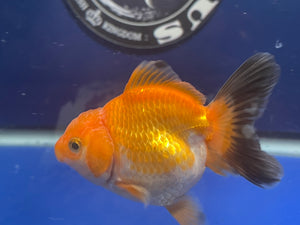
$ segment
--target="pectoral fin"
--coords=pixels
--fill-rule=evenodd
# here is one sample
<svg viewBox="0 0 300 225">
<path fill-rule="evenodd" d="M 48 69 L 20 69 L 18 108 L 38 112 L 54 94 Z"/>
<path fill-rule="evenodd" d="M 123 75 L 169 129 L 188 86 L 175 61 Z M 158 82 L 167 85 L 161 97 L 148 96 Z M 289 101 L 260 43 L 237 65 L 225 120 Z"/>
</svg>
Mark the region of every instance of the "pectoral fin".
<svg viewBox="0 0 300 225">
<path fill-rule="evenodd" d="M 178 201 L 171 205 L 167 206 L 166 207 L 166 208 L 177 221 L 180 225 L 203 225 L 205 220 L 205 216 L 204 215 L 199 209 L 197 205 L 193 200 L 192 198 L 187 196 L 182 196 Z"/>
<path fill-rule="evenodd" d="M 115 184 L 117 185 L 116 186 L 121 189 L 125 191 L 131 196 L 135 198 L 137 200 L 142 202 L 146 205 L 148 205 L 149 201 L 149 192 L 143 187 L 137 185 L 124 183 L 123 182 L 119 182 Z"/>
</svg>

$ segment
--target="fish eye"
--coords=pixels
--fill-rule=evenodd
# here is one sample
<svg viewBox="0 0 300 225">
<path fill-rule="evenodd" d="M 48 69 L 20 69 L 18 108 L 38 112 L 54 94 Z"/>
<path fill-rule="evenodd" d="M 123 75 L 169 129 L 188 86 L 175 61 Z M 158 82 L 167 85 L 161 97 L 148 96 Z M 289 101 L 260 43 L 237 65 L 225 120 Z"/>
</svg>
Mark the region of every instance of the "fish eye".
<svg viewBox="0 0 300 225">
<path fill-rule="evenodd" d="M 72 152 L 77 153 L 80 151 L 81 147 L 81 143 L 80 139 L 76 138 L 72 138 L 69 143 L 69 148 Z"/>
</svg>

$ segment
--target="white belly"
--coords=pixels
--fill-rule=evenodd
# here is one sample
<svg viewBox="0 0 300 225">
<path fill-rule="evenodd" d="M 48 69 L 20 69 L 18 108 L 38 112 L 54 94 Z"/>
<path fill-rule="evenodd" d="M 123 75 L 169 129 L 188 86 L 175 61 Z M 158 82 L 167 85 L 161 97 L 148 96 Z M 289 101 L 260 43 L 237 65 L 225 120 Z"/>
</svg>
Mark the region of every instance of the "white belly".
<svg viewBox="0 0 300 225">
<path fill-rule="evenodd" d="M 188 143 L 192 152 L 193 152 L 195 160 L 194 164 L 191 168 L 187 170 L 177 167 L 169 173 L 161 174 L 155 174 L 147 175 L 130 170 L 128 165 L 132 162 L 127 161 L 123 158 L 120 159 L 120 163 L 117 163 L 116 167 L 120 167 L 114 169 L 115 173 L 111 182 L 120 181 L 137 185 L 141 186 L 147 190 L 149 194 L 149 204 L 158 205 L 167 205 L 171 204 L 179 197 L 183 195 L 193 186 L 198 182 L 202 175 L 205 169 L 205 166 L 207 150 L 206 145 L 202 137 L 191 133 L 188 140 Z M 124 193 L 123 191 L 119 190 L 112 185 L 109 189 L 117 193 L 126 197 L 131 197 Z"/>
</svg>

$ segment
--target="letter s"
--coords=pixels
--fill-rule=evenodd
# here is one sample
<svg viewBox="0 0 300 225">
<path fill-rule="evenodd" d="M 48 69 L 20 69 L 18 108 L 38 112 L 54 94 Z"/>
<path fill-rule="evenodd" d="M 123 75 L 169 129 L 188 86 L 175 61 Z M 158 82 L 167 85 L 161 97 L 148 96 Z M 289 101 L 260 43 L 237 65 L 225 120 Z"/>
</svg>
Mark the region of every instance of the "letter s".
<svg viewBox="0 0 300 225">
<path fill-rule="evenodd" d="M 178 20 L 165 24 L 161 25 L 161 26 L 156 28 L 153 33 L 154 37 L 158 40 L 157 41 L 160 45 L 163 44 L 173 41 L 177 39 L 183 35 L 184 31 L 179 20 Z"/>
</svg>

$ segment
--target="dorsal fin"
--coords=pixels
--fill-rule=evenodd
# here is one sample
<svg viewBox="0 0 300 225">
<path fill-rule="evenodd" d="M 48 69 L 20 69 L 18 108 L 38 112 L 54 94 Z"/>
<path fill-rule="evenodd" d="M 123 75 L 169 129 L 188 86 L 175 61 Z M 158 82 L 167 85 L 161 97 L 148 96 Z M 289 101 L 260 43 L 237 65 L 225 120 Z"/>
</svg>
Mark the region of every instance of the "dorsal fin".
<svg viewBox="0 0 300 225">
<path fill-rule="evenodd" d="M 198 91 L 190 84 L 186 82 L 181 81 L 179 77 L 172 69 L 168 64 L 163 61 L 159 60 L 160 61 L 143 61 L 133 72 L 125 88 L 124 92 L 137 88 L 145 87 L 155 85 L 169 87 L 179 90 L 191 96 L 202 104 L 204 104 L 206 99 L 205 96 Z"/>
</svg>

